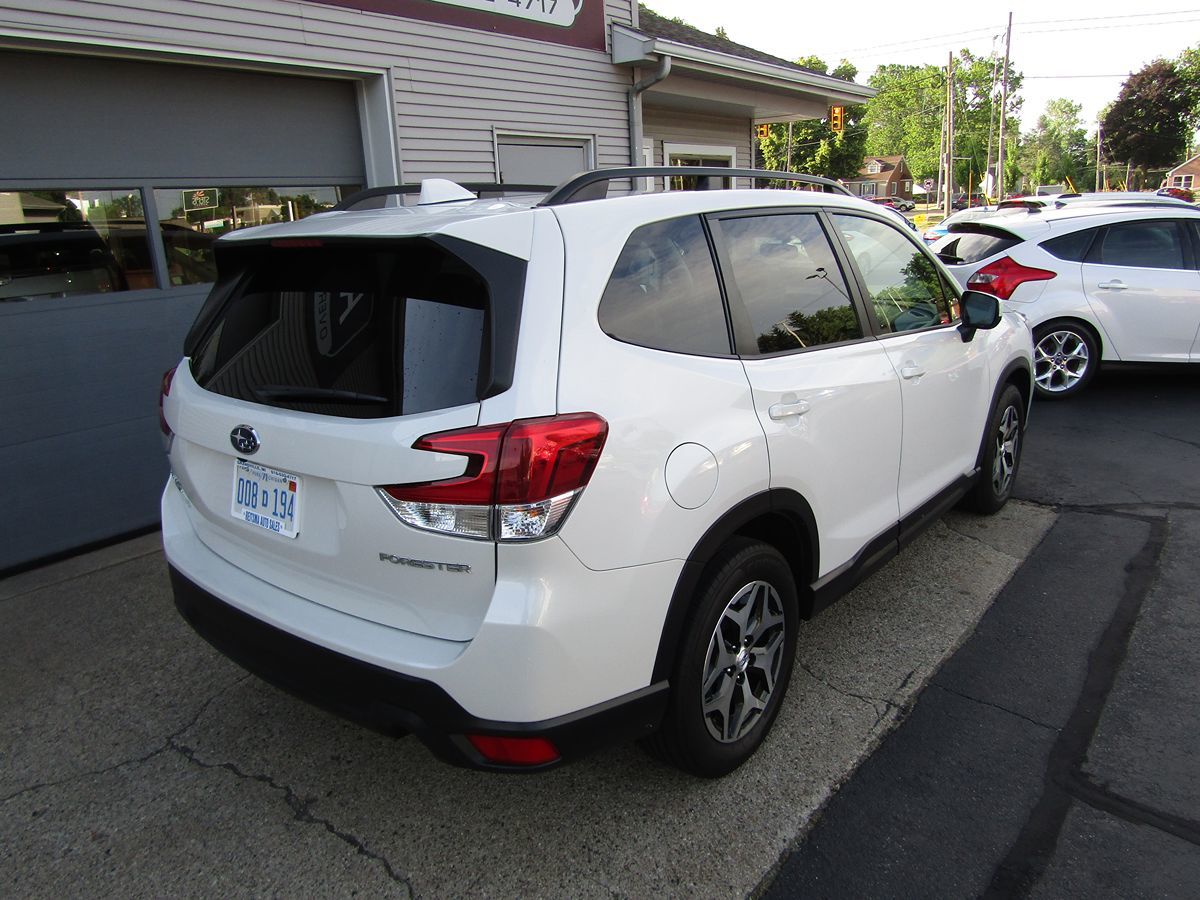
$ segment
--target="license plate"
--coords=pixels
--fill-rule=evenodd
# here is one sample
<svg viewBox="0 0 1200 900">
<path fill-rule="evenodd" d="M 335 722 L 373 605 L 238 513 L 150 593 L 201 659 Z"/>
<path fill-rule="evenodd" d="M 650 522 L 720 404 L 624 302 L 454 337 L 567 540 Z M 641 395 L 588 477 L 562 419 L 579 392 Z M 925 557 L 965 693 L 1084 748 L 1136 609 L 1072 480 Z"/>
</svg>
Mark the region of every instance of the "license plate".
<svg viewBox="0 0 1200 900">
<path fill-rule="evenodd" d="M 235 465 L 231 513 L 234 518 L 284 537 L 295 538 L 297 534 L 301 480 L 297 475 L 238 459 Z"/>
</svg>

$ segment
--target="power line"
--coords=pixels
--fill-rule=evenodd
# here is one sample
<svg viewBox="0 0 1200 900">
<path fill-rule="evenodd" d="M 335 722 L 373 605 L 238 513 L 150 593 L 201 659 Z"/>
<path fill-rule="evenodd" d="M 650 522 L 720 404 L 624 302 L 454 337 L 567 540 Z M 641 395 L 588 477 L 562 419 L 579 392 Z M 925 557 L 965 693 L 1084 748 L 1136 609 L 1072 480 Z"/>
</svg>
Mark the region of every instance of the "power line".
<svg viewBox="0 0 1200 900">
<path fill-rule="evenodd" d="M 1134 18 L 1160 17 L 1170 15 L 1188 15 L 1200 13 L 1200 9 L 1188 9 L 1186 10 L 1179 10 L 1133 14 L 1127 14 L 1108 16 L 1088 16 L 1087 21 L 1099 21 L 1122 20 Z M 1068 19 L 1035 20 L 1020 23 L 1023 27 L 1029 25 L 1054 24 L 1069 24 L 1078 22 L 1078 18 Z"/>
<path fill-rule="evenodd" d="M 1023 75 L 1023 80 L 1067 79 L 1111 78 L 1127 78 L 1131 74 L 1127 72 L 1125 73 L 1103 74 L 1078 74 L 1056 75 Z"/>
</svg>

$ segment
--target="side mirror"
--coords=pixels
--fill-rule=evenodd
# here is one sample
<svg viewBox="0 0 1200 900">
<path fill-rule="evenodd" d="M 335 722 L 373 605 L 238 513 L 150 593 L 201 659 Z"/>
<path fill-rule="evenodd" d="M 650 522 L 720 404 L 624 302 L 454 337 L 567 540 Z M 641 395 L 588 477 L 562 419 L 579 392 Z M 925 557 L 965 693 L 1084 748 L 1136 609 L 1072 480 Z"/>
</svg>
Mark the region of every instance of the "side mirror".
<svg viewBox="0 0 1200 900">
<path fill-rule="evenodd" d="M 964 343 L 972 340 L 977 329 L 993 329 L 1000 323 L 999 299 L 993 295 L 973 290 L 968 290 L 963 293 L 960 302 L 961 322 L 959 328 Z"/>
</svg>

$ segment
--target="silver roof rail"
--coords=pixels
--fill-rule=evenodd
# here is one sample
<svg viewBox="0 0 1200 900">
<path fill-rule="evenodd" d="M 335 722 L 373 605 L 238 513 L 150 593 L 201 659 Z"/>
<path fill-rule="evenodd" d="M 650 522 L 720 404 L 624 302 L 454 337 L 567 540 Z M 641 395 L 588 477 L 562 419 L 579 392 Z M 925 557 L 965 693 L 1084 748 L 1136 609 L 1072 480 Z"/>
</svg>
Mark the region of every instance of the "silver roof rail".
<svg viewBox="0 0 1200 900">
<path fill-rule="evenodd" d="M 796 183 L 820 188 L 825 192 L 855 196 L 843 185 L 829 178 L 799 173 L 711 166 L 706 167 L 688 166 L 662 166 L 658 167 L 613 167 L 580 173 L 552 190 L 541 202 L 539 206 L 554 206 L 607 197 L 609 183 L 613 180 L 661 177 L 689 176 L 701 178 L 699 190 L 712 189 L 710 178 L 745 178 Z"/>
</svg>

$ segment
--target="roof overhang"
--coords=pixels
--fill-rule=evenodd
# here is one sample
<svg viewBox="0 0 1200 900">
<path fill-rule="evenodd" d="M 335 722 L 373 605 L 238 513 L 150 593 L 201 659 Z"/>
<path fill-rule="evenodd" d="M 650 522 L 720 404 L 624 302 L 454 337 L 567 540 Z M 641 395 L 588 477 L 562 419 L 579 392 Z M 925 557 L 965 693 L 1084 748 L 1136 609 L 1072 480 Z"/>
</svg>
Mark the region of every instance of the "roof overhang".
<svg viewBox="0 0 1200 900">
<path fill-rule="evenodd" d="M 656 65 L 664 55 L 672 60 L 672 72 L 710 83 L 719 83 L 736 90 L 743 99 L 757 94 L 762 100 L 745 99 L 737 105 L 756 122 L 777 122 L 814 118 L 813 109 L 833 105 L 862 104 L 877 94 L 876 89 L 829 76 L 734 55 L 650 36 L 630 27 L 614 23 L 612 27 L 612 60 L 615 65 L 632 67 Z M 649 92 L 669 96 L 674 74 Z"/>
</svg>

